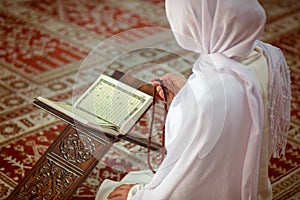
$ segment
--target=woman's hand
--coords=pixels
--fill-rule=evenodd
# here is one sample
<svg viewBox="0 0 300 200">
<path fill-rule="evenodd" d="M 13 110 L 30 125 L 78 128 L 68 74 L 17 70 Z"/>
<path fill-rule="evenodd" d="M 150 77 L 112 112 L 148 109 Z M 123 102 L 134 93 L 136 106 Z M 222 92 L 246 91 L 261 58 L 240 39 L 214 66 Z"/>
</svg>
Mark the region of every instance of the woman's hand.
<svg viewBox="0 0 300 200">
<path fill-rule="evenodd" d="M 186 79 L 182 76 L 176 75 L 169 73 L 168 73 L 163 76 L 158 78 L 160 81 L 158 81 L 159 80 L 153 78 L 149 80 L 151 81 L 153 86 L 157 86 L 157 91 L 161 98 L 165 100 L 165 99 L 160 80 L 161 82 L 162 80 L 163 85 L 168 89 L 168 94 L 167 98 L 170 102 L 184 85 L 186 83 Z"/>
<path fill-rule="evenodd" d="M 134 185 L 135 184 L 123 184 L 117 187 L 109 194 L 108 199 L 109 200 L 127 200 L 127 197 L 130 190 Z"/>
</svg>

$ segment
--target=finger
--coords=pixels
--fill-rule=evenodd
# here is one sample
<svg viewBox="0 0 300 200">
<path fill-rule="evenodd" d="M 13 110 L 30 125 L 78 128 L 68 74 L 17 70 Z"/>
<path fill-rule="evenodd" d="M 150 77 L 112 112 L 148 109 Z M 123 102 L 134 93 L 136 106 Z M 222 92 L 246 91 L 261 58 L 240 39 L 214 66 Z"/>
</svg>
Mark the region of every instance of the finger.
<svg viewBox="0 0 300 200">
<path fill-rule="evenodd" d="M 154 86 L 158 86 L 161 85 L 161 82 L 156 79 L 152 81 L 152 85 Z"/>
<path fill-rule="evenodd" d="M 169 92 L 168 101 L 172 101 L 175 95 L 173 92 Z"/>
<path fill-rule="evenodd" d="M 160 86 L 156 86 L 156 91 L 158 92 L 162 91 L 162 87 Z"/>
<path fill-rule="evenodd" d="M 161 82 L 156 81 L 152 82 L 152 85 L 155 86 L 160 86 L 161 84 L 159 83 Z"/>
<path fill-rule="evenodd" d="M 134 184 L 123 184 L 118 186 L 109 194 L 108 199 L 110 199 L 117 200 L 117 198 L 126 199 L 129 191 Z"/>
<path fill-rule="evenodd" d="M 122 196 L 122 192 L 120 191 L 119 186 L 117 187 L 109 194 L 108 198 L 122 197 L 120 196 Z"/>
<path fill-rule="evenodd" d="M 108 199 L 117 197 L 121 197 L 123 195 L 119 193 L 120 192 L 115 190 L 109 194 Z"/>
<path fill-rule="evenodd" d="M 161 78 L 157 78 L 155 79 L 153 78 L 149 80 L 152 82 L 152 84 L 159 85 L 163 85 L 164 81 L 168 80 L 165 78 L 159 77 Z"/>
<path fill-rule="evenodd" d="M 134 185 L 132 184 L 123 184 L 119 186 L 115 189 L 122 190 L 128 190 Z"/>
<path fill-rule="evenodd" d="M 165 100 L 165 99 L 164 95 L 163 90 L 161 90 L 158 92 L 161 98 Z"/>
<path fill-rule="evenodd" d="M 156 89 L 158 95 L 162 97 L 161 94 L 163 94 L 163 90 L 161 86 L 157 86 Z"/>
<path fill-rule="evenodd" d="M 109 200 L 113 200 L 122 199 L 122 196 L 118 196 L 114 195 L 115 196 L 108 196 L 107 199 Z"/>
<path fill-rule="evenodd" d="M 113 197 L 109 198 L 109 197 L 106 199 L 111 200 L 126 200 L 122 197 Z"/>
<path fill-rule="evenodd" d="M 123 192 L 119 191 L 117 192 L 113 193 L 115 192 L 108 194 L 110 195 L 106 198 L 111 199 L 115 199 L 119 198 L 122 199 L 126 197 L 127 197 L 127 192 L 129 191 L 121 191 Z"/>
</svg>

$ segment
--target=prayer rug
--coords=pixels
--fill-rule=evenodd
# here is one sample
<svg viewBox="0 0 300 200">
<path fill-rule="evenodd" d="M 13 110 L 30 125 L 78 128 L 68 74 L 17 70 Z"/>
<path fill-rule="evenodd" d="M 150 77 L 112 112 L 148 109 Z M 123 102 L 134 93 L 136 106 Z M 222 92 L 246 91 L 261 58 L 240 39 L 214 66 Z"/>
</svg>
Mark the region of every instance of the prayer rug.
<svg viewBox="0 0 300 200">
<path fill-rule="evenodd" d="M 76 82 L 76 75 L 80 66 L 86 57 L 99 42 L 128 30 L 144 27 L 157 27 L 168 28 L 168 23 L 166 19 L 163 0 L 108 0 L 79 0 L 75 1 L 69 0 L 0 0 L 0 155 L 0 199 L 5 199 L 13 189 L 50 145 L 64 127 L 65 123 L 32 105 L 33 97 L 44 96 L 56 100 L 72 102 L 73 87 Z M 289 133 L 286 156 L 278 160 L 272 159 L 269 166 L 269 174 L 272 182 L 274 199 L 300 199 L 300 110 L 300 39 L 300 2 L 296 0 L 262 0 L 261 2 L 267 12 L 268 19 L 265 32 L 261 39 L 277 46 L 283 50 L 291 70 L 292 86 L 292 101 L 291 128 Z M 147 168 L 145 148 L 122 141 L 115 145 L 101 161 L 71 199 L 94 199 L 97 190 L 103 179 L 108 178 L 119 181 L 129 171 Z M 113 69 L 128 70 L 137 64 L 157 62 L 171 66 L 187 77 L 191 72 L 191 66 L 187 64 L 181 59 L 167 52 L 163 52 L 157 49 L 142 49 L 126 55 L 109 66 Z M 159 31 L 144 31 L 141 30 L 122 35 L 118 42 L 127 45 L 131 45 L 146 38 L 155 41 L 160 38 Z M 158 77 L 169 71 L 165 67 L 157 66 L 146 72 L 142 71 L 135 72 L 146 80 L 150 77 Z M 145 115 L 133 131 L 147 134 L 150 116 Z M 116 50 L 107 45 L 102 48 L 103 55 Z M 198 55 L 190 54 L 184 55 L 191 60 L 195 60 Z M 162 46 L 171 45 L 166 41 L 160 41 Z M 161 127 L 154 127 L 157 132 Z"/>
</svg>

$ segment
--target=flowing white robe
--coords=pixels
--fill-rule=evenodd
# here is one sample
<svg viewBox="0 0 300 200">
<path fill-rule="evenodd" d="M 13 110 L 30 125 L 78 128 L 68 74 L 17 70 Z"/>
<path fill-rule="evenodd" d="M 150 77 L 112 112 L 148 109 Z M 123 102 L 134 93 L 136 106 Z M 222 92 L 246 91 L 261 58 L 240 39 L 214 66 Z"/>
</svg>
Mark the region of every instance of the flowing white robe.
<svg viewBox="0 0 300 200">
<path fill-rule="evenodd" d="M 213 59 L 216 69 L 207 68 L 203 67 L 203 63 L 196 63 L 192 74 L 187 83 L 174 100 L 170 108 L 166 124 L 166 145 L 168 154 L 158 171 L 150 182 L 133 199 L 206 199 L 256 199 L 257 193 L 258 174 L 261 142 L 263 126 L 263 104 L 261 95 L 257 93 L 259 89 L 255 79 L 250 71 L 245 68 L 237 68 L 233 69 L 229 66 L 218 68 L 218 63 L 225 63 L 221 60 L 226 58 L 218 57 Z"/>
<path fill-rule="evenodd" d="M 226 57 L 217 55 L 212 57 L 215 68 L 211 68 L 210 59 L 200 59 L 201 63 L 196 62 L 192 73 L 187 83 L 177 95 L 170 107 L 166 123 L 166 140 L 167 156 L 156 174 L 144 188 L 138 185 L 133 190 L 140 190 L 134 195 L 132 191 L 128 199 L 146 200 L 151 199 L 188 199 L 255 199 L 260 196 L 271 197 L 268 178 L 260 180 L 261 186 L 258 190 L 259 165 L 261 140 L 264 127 L 263 112 L 266 101 L 262 102 L 267 91 L 268 71 L 266 60 L 260 49 L 256 49 L 250 56 L 242 61 L 246 65 L 241 68 L 220 67 Z M 143 182 L 143 177 L 150 177 L 145 172 L 141 172 L 133 181 L 124 180 L 118 184 Z M 103 191 L 98 194 L 98 199 L 104 200 Z M 260 195 L 260 190 L 267 194 Z M 234 66 L 238 63 L 232 60 Z M 262 154 L 269 154 L 267 150 Z M 269 155 L 263 155 L 263 157 L 269 157 Z M 251 103 L 252 111 L 249 109 Z M 252 110 L 255 105 L 256 110 Z"/>
<path fill-rule="evenodd" d="M 200 57 L 193 67 L 193 73 L 189 78 L 186 84 L 176 96 L 170 107 L 166 123 L 166 141 L 167 155 L 158 170 L 149 183 L 142 188 L 138 183 L 130 192 L 128 199 L 141 200 L 183 199 L 187 200 L 202 199 L 206 200 L 267 199 L 271 199 L 271 186 L 268 178 L 267 167 L 272 147 L 276 157 L 284 153 L 285 141 L 289 123 L 290 87 L 288 70 L 284 58 L 278 49 L 256 41 L 263 30 L 266 18 L 264 10 L 256 0 L 166 0 L 166 13 L 176 40 L 182 48 L 199 53 Z M 264 50 L 259 50 L 253 54 L 253 48 L 258 45 Z M 104 200 L 100 189 L 97 198 Z"/>
</svg>

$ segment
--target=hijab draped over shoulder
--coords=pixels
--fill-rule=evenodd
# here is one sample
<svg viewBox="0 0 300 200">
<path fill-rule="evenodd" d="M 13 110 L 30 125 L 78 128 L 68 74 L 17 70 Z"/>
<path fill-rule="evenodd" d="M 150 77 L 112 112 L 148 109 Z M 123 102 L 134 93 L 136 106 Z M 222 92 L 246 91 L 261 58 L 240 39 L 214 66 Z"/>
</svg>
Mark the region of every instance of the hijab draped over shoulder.
<svg viewBox="0 0 300 200">
<path fill-rule="evenodd" d="M 166 0 L 166 10 L 168 19 L 178 44 L 183 48 L 195 52 L 209 56 L 213 54 L 220 56 L 220 54 L 229 58 L 243 58 L 248 56 L 255 46 L 261 47 L 268 61 L 269 69 L 269 105 L 270 137 L 272 141 L 273 151 L 273 156 L 278 157 L 285 154 L 286 139 L 290 121 L 290 108 L 291 90 L 289 70 L 281 50 L 271 45 L 257 40 L 258 36 L 262 33 L 266 19 L 265 12 L 257 0 L 189 0 L 185 1 L 177 0 Z M 226 66 L 226 62 L 222 65 Z"/>
</svg>

